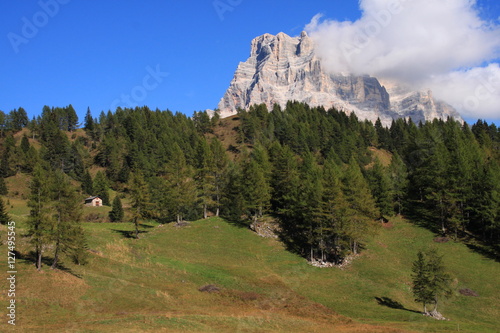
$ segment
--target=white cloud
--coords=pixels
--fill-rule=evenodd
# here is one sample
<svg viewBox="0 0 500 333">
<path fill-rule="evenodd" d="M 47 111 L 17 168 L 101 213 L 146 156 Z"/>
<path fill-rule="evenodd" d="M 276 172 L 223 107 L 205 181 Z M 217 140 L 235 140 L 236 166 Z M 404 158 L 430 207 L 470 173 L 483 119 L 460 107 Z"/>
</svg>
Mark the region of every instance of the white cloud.
<svg viewBox="0 0 500 333">
<path fill-rule="evenodd" d="M 475 8 L 475 0 L 360 0 L 361 18 L 355 22 L 345 21 L 323 20 L 318 14 L 305 29 L 316 42 L 318 55 L 323 58 L 326 68 L 333 72 L 347 72 L 357 74 L 367 74 L 388 79 L 395 79 L 419 88 L 429 88 L 433 90 L 436 97 L 441 98 L 456 107 L 464 116 L 500 119 L 500 85 L 498 80 L 500 73 L 498 64 L 484 65 L 500 57 L 500 26 L 482 20 Z M 484 80 L 491 80 L 497 83 L 495 89 L 487 89 L 489 97 L 483 94 Z"/>
<path fill-rule="evenodd" d="M 500 119 L 500 65 L 495 63 L 485 67 L 478 67 L 462 71 L 456 71 L 443 75 L 436 76 L 430 78 L 427 84 L 437 96 L 456 107 L 459 112 L 465 117 L 498 120 Z"/>
</svg>

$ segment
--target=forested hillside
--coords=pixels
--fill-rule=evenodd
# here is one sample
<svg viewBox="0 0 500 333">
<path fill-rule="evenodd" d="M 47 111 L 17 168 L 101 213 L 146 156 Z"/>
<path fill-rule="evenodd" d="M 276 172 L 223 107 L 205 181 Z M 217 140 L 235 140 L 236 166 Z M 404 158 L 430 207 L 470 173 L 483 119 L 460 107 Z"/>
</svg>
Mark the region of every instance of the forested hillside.
<svg viewBox="0 0 500 333">
<path fill-rule="evenodd" d="M 113 221 L 132 221 L 135 226 L 134 237 L 140 237 L 140 221 L 151 220 L 165 223 L 219 216 L 243 224 L 256 224 L 265 216 L 270 216 L 279 223 L 280 237 L 290 250 L 308 259 L 340 263 L 349 255 L 361 252 L 368 238 L 376 232 L 380 220 L 393 215 L 402 214 L 444 236 L 468 242 L 492 255 L 497 255 L 500 232 L 500 130 L 480 120 L 471 126 L 451 120 L 415 124 L 409 120 L 398 119 L 387 129 L 379 122 L 359 121 L 355 115 L 321 108 L 311 108 L 303 103 L 289 102 L 284 111 L 276 106 L 270 113 L 264 105 L 256 106 L 229 119 L 210 118 L 205 112 L 196 112 L 192 118 L 179 113 L 142 108 L 120 109 L 93 117 L 89 109 L 80 129 L 75 110 L 70 106 L 62 108 L 43 107 L 41 115 L 29 121 L 23 108 L 0 114 L 1 147 L 0 184 L 1 194 L 26 199 L 31 210 L 28 220 L 29 234 L 40 265 L 43 251 L 50 243 L 54 253 L 43 253 L 52 257 L 55 268 L 61 251 L 69 253 L 76 262 L 84 262 L 85 236 L 81 227 L 83 199 L 89 196 L 101 196 L 105 205 L 114 205 L 109 218 Z M 27 174 L 31 179 L 29 191 L 22 193 L 14 186 L 6 187 L 5 179 Z M 121 199 L 127 203 L 124 217 Z"/>
</svg>

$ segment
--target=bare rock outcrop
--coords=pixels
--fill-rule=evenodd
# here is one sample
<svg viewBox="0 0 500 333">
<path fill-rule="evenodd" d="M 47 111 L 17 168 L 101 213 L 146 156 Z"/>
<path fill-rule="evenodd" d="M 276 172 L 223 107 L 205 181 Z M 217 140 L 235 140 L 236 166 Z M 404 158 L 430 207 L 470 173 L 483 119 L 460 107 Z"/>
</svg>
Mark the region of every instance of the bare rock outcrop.
<svg viewBox="0 0 500 333">
<path fill-rule="evenodd" d="M 251 44 L 251 53 L 247 61 L 240 63 L 228 89 L 218 105 L 221 117 L 233 116 L 239 108 L 246 109 L 255 104 L 266 104 L 270 111 L 276 103 L 283 108 L 289 100 L 304 102 L 312 106 L 322 106 L 328 109 L 332 107 L 348 113 L 355 112 L 359 118 L 374 121 L 379 118 L 388 126 L 394 118 L 411 117 L 414 121 L 427 120 L 438 118 L 454 117 L 460 120 L 459 114 L 449 105 L 435 100 L 430 92 L 417 92 L 405 89 L 392 83 L 389 92 L 377 78 L 366 75 L 361 76 L 342 73 L 331 74 L 324 70 L 320 58 L 316 57 L 313 40 L 303 31 L 299 37 L 291 37 L 283 33 L 275 35 L 265 34 L 254 39 Z"/>
</svg>

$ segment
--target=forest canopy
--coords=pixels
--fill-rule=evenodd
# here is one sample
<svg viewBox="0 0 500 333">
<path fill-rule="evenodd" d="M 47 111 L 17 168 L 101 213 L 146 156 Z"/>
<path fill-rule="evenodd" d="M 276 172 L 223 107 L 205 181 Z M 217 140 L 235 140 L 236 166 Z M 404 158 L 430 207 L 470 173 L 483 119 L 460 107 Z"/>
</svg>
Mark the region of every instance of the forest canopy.
<svg viewBox="0 0 500 333">
<path fill-rule="evenodd" d="M 137 227 L 140 219 L 152 219 L 162 223 L 196 219 L 216 215 L 245 224 L 256 224 L 266 215 L 279 222 L 280 236 L 289 249 L 309 259 L 341 263 L 347 255 L 361 251 L 367 238 L 375 231 L 379 220 L 397 214 L 403 214 L 439 233 L 456 239 L 474 237 L 497 247 L 500 235 L 500 131 L 496 126 L 480 120 L 472 126 L 451 119 L 415 124 L 409 119 L 395 119 L 390 126 L 358 120 L 357 115 L 291 101 L 283 109 L 276 105 L 270 112 L 265 105 L 256 105 L 228 120 L 210 116 L 205 112 L 195 112 L 192 118 L 183 114 L 140 107 L 103 112 L 97 118 L 88 110 L 81 130 L 74 107 L 44 107 L 41 114 L 29 121 L 23 108 L 0 114 L 1 157 L 0 164 L 0 188 L 6 178 L 21 173 L 29 175 L 46 191 L 47 209 L 59 209 L 59 226 L 64 226 L 65 213 L 57 202 L 75 202 L 74 193 L 80 197 L 100 195 L 106 205 L 114 205 L 112 220 L 122 220 L 121 203 L 109 197 L 109 189 L 132 200 L 131 217 Z M 66 238 L 55 235 L 34 241 L 35 247 L 42 248 L 42 242 L 59 242 L 61 249 L 78 249 L 65 244 L 81 233 L 78 225 L 67 224 L 74 232 Z M 80 184 L 69 192 L 58 187 L 56 183 Z M 46 214 L 41 210 L 30 221 L 41 222 Z M 42 173 L 45 179 L 60 179 L 51 185 L 43 185 Z M 384 152 L 387 160 L 381 160 L 376 152 Z"/>
</svg>

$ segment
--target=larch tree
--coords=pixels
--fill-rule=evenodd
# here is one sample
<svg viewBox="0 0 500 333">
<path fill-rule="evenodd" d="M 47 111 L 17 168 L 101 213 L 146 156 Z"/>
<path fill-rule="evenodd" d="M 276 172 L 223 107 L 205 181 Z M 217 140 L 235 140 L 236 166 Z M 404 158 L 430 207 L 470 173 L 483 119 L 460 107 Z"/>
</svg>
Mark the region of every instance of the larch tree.
<svg viewBox="0 0 500 333">
<path fill-rule="evenodd" d="M 110 205 L 109 192 L 108 182 L 104 173 L 100 171 L 98 171 L 94 179 L 93 183 L 92 188 L 94 192 L 94 195 L 98 196 L 102 199 L 103 205 L 107 205 L 108 206 Z"/>
<path fill-rule="evenodd" d="M 350 239 L 350 247 L 353 254 L 358 254 L 359 246 L 373 230 L 374 220 L 381 215 L 373 198 L 367 182 L 365 179 L 355 158 L 351 158 L 350 162 L 344 173 L 343 182 L 343 192 L 348 205 L 346 212 L 345 226 L 344 229 L 347 235 Z"/>
<path fill-rule="evenodd" d="M 139 237 L 139 228 L 140 220 L 145 218 L 148 216 L 151 203 L 150 201 L 149 190 L 142 174 L 136 173 L 132 175 L 129 188 L 130 192 L 131 203 L 132 213 L 132 222 L 135 228 L 135 238 L 138 239 Z"/>
<path fill-rule="evenodd" d="M 112 205 L 112 209 L 109 213 L 109 217 L 112 222 L 119 222 L 123 220 L 124 216 L 124 211 L 122 205 L 121 198 L 117 195 L 116 195 L 113 201 Z"/>
<path fill-rule="evenodd" d="M 173 145 L 171 157 L 167 166 L 166 175 L 169 186 L 170 200 L 173 212 L 176 217 L 177 223 L 182 222 L 189 208 L 195 206 L 197 199 L 197 192 L 194 180 L 194 172 L 192 167 L 186 163 L 186 159 L 184 154 L 178 144 Z"/>
<path fill-rule="evenodd" d="M 450 297 L 452 293 L 451 282 L 452 280 L 443 263 L 442 256 L 440 256 L 434 248 L 424 253 L 420 250 L 417 254 L 417 260 L 413 263 L 412 272 L 412 289 L 416 301 L 422 303 L 424 308 L 424 313 L 436 317 L 441 317 L 438 311 L 438 302 L 441 297 Z M 434 309 L 430 312 L 427 311 L 427 304 L 434 304 Z"/>
<path fill-rule="evenodd" d="M 0 198 L 0 224 L 3 225 L 7 225 L 11 220 L 11 219 L 6 209 L 5 204 L 3 198 Z"/>
<path fill-rule="evenodd" d="M 214 168 L 214 162 L 213 155 L 206 140 L 201 140 L 198 147 L 197 168 L 195 177 L 198 190 L 199 199 L 202 207 L 204 220 L 208 217 L 208 210 L 217 203 L 214 200 L 216 188 L 215 189 Z"/>
<path fill-rule="evenodd" d="M 385 167 L 383 166 L 377 157 L 372 168 L 366 172 L 367 174 L 371 190 L 373 196 L 376 201 L 376 205 L 380 211 L 382 215 L 390 216 L 394 214 L 393 207 L 393 197 L 392 190 L 391 181 Z"/>
<path fill-rule="evenodd" d="M 55 213 L 52 220 L 53 221 L 51 233 L 51 238 L 54 245 L 54 258 L 51 268 L 56 269 L 61 253 L 67 253 L 72 250 L 76 250 L 75 246 L 82 243 L 78 238 L 84 237 L 83 230 L 80 225 L 83 213 L 81 201 L 78 194 L 68 178 L 62 171 L 57 170 L 54 174 L 53 191 L 53 197 Z"/>
<path fill-rule="evenodd" d="M 342 184 L 341 180 L 342 176 L 340 169 L 332 159 L 327 159 L 324 165 L 322 177 L 322 186 L 323 190 L 318 214 L 320 222 L 320 248 L 323 261 L 332 260 L 336 263 L 340 263 L 344 258 L 349 247 L 349 243 L 346 237 L 344 229 L 346 212 L 348 205 L 344 197 L 342 190 Z"/>
<path fill-rule="evenodd" d="M 271 191 L 270 186 L 266 179 L 264 172 L 259 164 L 255 160 L 251 159 L 243 166 L 243 193 L 245 200 L 245 204 L 252 217 L 253 223 L 256 223 L 270 205 Z"/>
<path fill-rule="evenodd" d="M 30 195 L 28 203 L 28 207 L 30 208 L 30 214 L 27 221 L 28 227 L 28 234 L 31 238 L 31 243 L 35 246 L 36 264 L 36 268 L 41 271 L 43 252 L 50 242 L 50 234 L 52 226 L 52 218 L 50 214 L 51 209 L 50 204 L 50 196 L 51 194 L 49 173 L 43 169 L 41 165 L 37 165 L 34 170 L 30 185 Z"/>
<path fill-rule="evenodd" d="M 408 187 L 408 171 L 406 166 L 404 162 L 398 154 L 394 153 L 392 157 L 390 166 L 389 167 L 389 177 L 391 182 L 393 199 L 395 207 L 397 214 L 402 214 L 404 199 L 405 199 Z"/>
<path fill-rule="evenodd" d="M 218 139 L 214 138 L 210 144 L 210 149 L 212 153 L 213 159 L 213 166 L 212 170 L 213 176 L 213 182 L 214 188 L 213 188 L 215 211 L 215 217 L 220 215 L 221 202 L 226 181 L 227 177 L 228 159 L 227 155 L 224 148 L 221 143 Z"/>
</svg>

